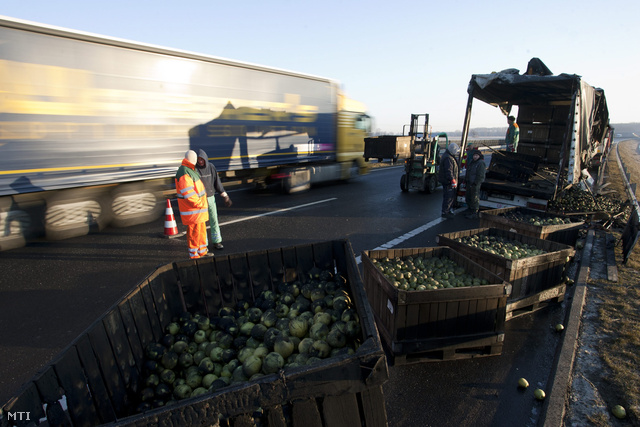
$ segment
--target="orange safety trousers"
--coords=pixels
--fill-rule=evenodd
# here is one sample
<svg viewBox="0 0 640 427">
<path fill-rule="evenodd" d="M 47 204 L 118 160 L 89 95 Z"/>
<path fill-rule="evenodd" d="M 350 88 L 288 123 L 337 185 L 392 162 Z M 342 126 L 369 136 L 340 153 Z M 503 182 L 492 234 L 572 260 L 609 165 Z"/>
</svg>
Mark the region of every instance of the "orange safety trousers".
<svg viewBox="0 0 640 427">
<path fill-rule="evenodd" d="M 208 253 L 207 229 L 206 222 L 199 222 L 201 223 L 192 224 L 187 226 L 187 239 L 189 255 L 191 259 L 198 258 L 204 256 Z"/>
</svg>

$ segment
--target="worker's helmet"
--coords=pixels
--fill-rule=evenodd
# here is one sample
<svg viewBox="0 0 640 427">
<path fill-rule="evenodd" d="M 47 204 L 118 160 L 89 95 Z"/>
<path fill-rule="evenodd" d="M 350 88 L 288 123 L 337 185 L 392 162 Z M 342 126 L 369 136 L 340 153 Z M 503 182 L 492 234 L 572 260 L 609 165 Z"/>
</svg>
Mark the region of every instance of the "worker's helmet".
<svg viewBox="0 0 640 427">
<path fill-rule="evenodd" d="M 192 150 L 188 150 L 185 154 L 185 159 L 189 161 L 191 163 L 195 165 L 197 161 L 197 154 Z"/>
<path fill-rule="evenodd" d="M 450 143 L 448 147 L 447 148 L 450 154 L 454 155 L 452 156 L 456 156 L 458 155 L 460 151 L 460 147 L 455 143 Z"/>
</svg>

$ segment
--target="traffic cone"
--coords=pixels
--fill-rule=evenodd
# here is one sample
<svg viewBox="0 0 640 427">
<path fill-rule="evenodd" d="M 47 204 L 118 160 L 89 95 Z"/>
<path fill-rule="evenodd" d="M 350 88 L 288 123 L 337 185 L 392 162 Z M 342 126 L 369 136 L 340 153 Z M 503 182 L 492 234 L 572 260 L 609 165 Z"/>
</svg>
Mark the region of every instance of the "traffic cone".
<svg viewBox="0 0 640 427">
<path fill-rule="evenodd" d="M 167 204 L 165 212 L 164 233 L 164 237 L 177 237 L 179 233 L 178 230 L 176 221 L 172 210 L 171 203 L 169 199 L 167 199 Z"/>
</svg>

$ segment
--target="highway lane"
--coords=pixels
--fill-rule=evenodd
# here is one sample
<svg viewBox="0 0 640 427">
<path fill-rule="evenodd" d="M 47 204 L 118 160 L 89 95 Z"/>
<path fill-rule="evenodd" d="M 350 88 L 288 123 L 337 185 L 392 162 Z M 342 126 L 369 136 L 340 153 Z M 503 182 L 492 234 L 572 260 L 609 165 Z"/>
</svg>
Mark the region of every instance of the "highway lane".
<svg viewBox="0 0 640 427">
<path fill-rule="evenodd" d="M 108 229 L 100 233 L 57 242 L 36 242 L 25 247 L 0 254 L 0 366 L 0 402 L 4 402 L 42 366 L 57 354 L 123 295 L 158 265 L 186 258 L 185 238 L 169 239 L 163 238 L 163 220 L 124 229 Z M 347 183 L 333 183 L 315 187 L 310 191 L 293 195 L 228 188 L 234 204 L 230 209 L 220 206 L 219 213 L 226 254 L 293 245 L 314 241 L 349 238 L 357 256 L 364 250 L 386 247 L 412 247 L 435 246 L 435 234 L 475 227 L 478 220 L 467 220 L 461 217 L 446 221 L 440 221 L 441 190 L 431 195 L 414 192 L 402 193 L 399 186 L 401 168 L 380 169 Z M 546 384 L 559 338 L 549 327 L 564 318 L 564 303 L 508 322 L 503 355 L 469 360 L 424 363 L 390 368 L 391 379 L 385 386 L 389 424 L 393 426 L 536 425 L 542 406 L 532 398 L 532 389 L 522 393 L 516 389 L 517 378 L 524 375 L 535 387 Z"/>
</svg>

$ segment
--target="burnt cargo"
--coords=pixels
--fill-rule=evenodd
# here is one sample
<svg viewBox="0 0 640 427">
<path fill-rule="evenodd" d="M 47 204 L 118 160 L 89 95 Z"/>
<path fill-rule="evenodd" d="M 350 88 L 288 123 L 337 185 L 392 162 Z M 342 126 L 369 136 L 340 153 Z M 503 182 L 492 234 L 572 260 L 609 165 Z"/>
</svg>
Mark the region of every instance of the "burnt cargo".
<svg viewBox="0 0 640 427">
<path fill-rule="evenodd" d="M 461 359 L 502 354 L 507 298 L 511 288 L 504 280 L 448 247 L 430 247 L 426 248 L 398 249 L 364 251 L 361 256 L 364 270 L 363 281 L 382 339 L 392 356 L 390 363 L 397 365 L 424 362 Z M 428 258 L 447 257 L 474 277 L 486 280 L 488 284 L 479 286 L 424 290 L 402 290 L 394 286 L 372 260 L 386 258 L 404 258 L 409 256 Z"/>
<path fill-rule="evenodd" d="M 580 230 L 584 227 L 584 222 L 577 219 L 573 219 L 565 215 L 559 215 L 542 212 L 520 207 L 510 207 L 506 208 L 488 210 L 480 212 L 480 228 L 499 228 L 518 233 L 523 235 L 552 241 L 571 246 L 575 246 Z M 528 216 L 536 216 L 542 219 L 550 219 L 559 218 L 566 222 L 554 224 L 545 224 L 522 221 Z"/>
<path fill-rule="evenodd" d="M 551 241 L 523 235 L 515 232 L 494 228 L 479 228 L 456 232 L 441 234 L 436 237 L 438 244 L 450 247 L 498 276 L 512 285 L 512 291 L 507 304 L 507 319 L 542 308 L 546 302 L 554 301 L 559 302 L 563 300 L 566 289 L 565 277 L 567 265 L 575 253 L 574 247 Z M 456 241 L 456 239 L 477 235 L 503 238 L 534 246 L 547 252 L 543 254 L 517 259 L 509 259 Z"/>
<path fill-rule="evenodd" d="M 387 426 L 382 384 L 389 378 L 386 359 L 350 244 L 346 239 L 290 247 L 177 262 L 160 266 L 122 298 L 21 389 L 2 409 L 1 426 L 28 424 L 7 419 L 6 413 L 28 412 L 32 421 L 45 419 L 49 425 L 91 426 L 96 425 L 144 426 L 151 425 L 242 425 L 246 422 L 260 422 L 264 425 L 320 425 L 324 422 L 340 426 Z M 189 398 L 142 413 L 135 413 L 133 406 L 140 391 L 146 345 L 159 342 L 172 319 L 185 312 L 209 314 L 222 307 L 232 307 L 239 301 L 250 301 L 263 290 L 275 289 L 279 284 L 294 280 L 314 268 L 326 269 L 347 278 L 348 291 L 360 318 L 360 345 L 354 352 L 321 360 L 314 364 L 290 368 L 244 383 L 231 385 L 215 392 Z"/>
</svg>

